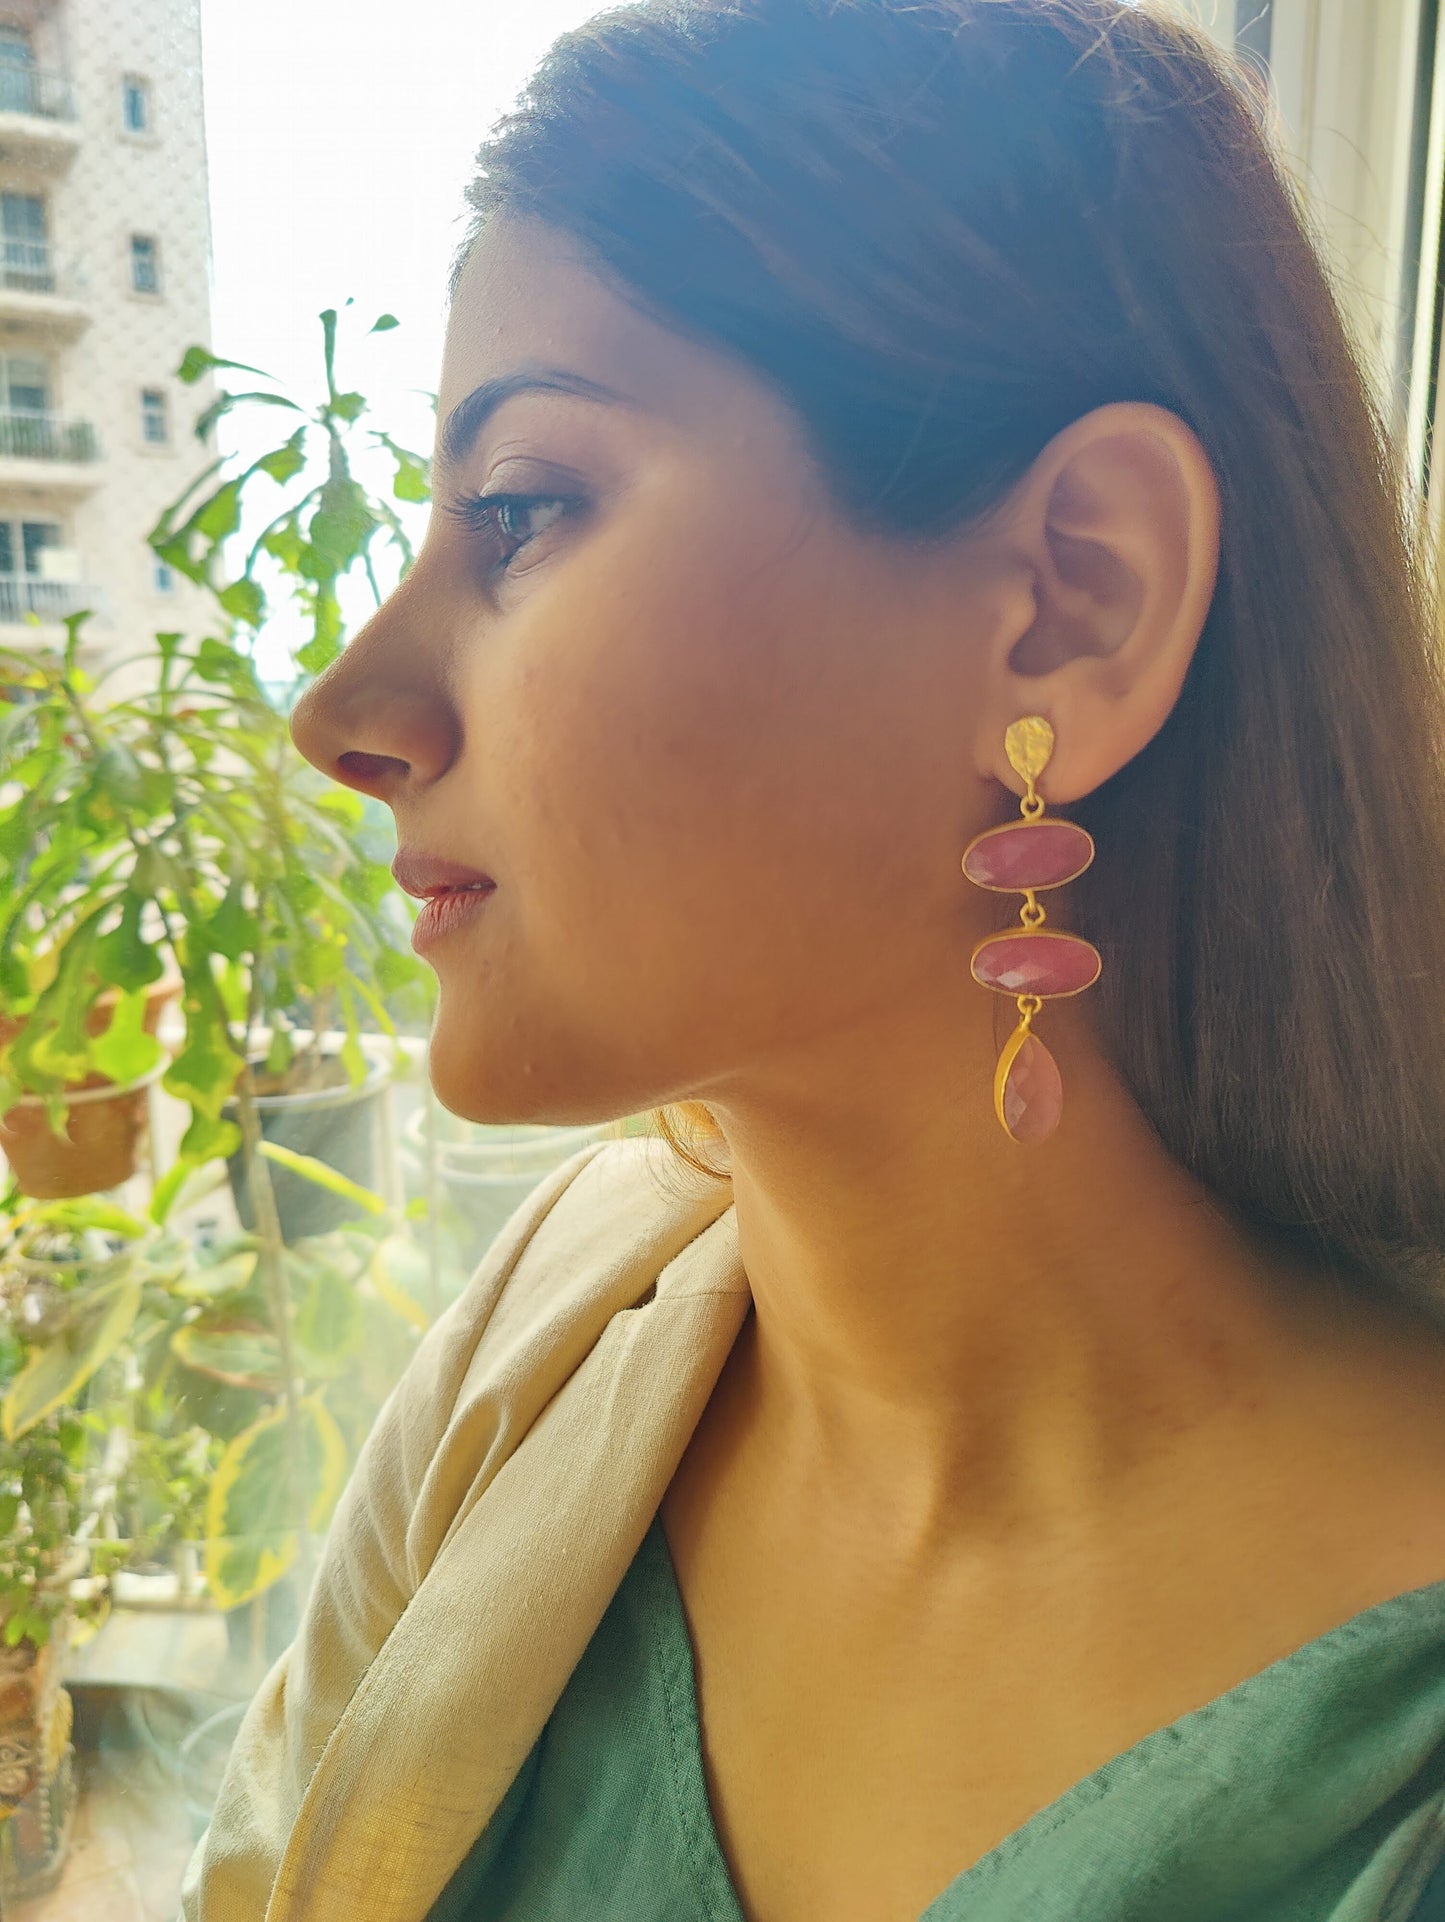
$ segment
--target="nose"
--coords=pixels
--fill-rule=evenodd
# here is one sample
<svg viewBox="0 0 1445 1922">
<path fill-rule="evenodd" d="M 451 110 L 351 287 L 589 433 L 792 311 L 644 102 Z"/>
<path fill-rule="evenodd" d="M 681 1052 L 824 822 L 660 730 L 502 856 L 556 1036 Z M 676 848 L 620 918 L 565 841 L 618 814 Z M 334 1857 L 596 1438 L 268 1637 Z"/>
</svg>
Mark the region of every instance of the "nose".
<svg viewBox="0 0 1445 1922">
<path fill-rule="evenodd" d="M 436 675 L 431 650 L 416 641 L 421 601 L 410 575 L 353 638 L 340 657 L 313 682 L 295 706 L 289 723 L 293 742 L 305 759 L 336 781 L 394 806 L 402 792 L 431 784 L 450 766 L 458 751 L 460 732 L 455 712 Z"/>
</svg>

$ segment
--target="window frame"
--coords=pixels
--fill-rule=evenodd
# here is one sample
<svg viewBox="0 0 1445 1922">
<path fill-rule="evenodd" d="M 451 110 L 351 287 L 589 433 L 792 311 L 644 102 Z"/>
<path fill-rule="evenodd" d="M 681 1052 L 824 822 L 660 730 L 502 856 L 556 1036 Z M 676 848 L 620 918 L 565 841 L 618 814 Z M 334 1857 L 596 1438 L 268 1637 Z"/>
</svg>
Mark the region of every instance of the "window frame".
<svg viewBox="0 0 1445 1922">
<path fill-rule="evenodd" d="M 151 233 L 140 233 L 132 231 L 128 236 L 129 277 L 131 293 L 142 298 L 153 299 L 160 297 L 163 290 L 159 236 Z M 149 286 L 139 284 L 137 270 L 143 255 L 137 252 L 138 242 L 149 248 L 150 270 L 153 284 Z"/>
<path fill-rule="evenodd" d="M 128 72 L 121 75 L 121 132 L 131 139 L 144 139 L 154 134 L 153 103 L 153 91 L 149 77 L 138 73 Z M 133 95 L 140 100 L 143 118 L 138 126 L 130 120 L 130 108 Z"/>
<path fill-rule="evenodd" d="M 140 389 L 141 438 L 144 446 L 165 448 L 171 445 L 169 397 L 164 387 L 145 386 Z M 158 420 L 160 428 L 159 434 L 150 432 L 152 420 Z"/>
</svg>

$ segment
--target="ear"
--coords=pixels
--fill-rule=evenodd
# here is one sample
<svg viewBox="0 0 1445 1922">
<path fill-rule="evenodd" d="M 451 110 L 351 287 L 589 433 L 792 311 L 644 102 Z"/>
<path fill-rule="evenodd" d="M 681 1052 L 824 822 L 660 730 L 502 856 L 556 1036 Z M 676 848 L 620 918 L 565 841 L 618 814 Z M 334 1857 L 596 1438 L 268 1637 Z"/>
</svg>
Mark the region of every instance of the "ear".
<svg viewBox="0 0 1445 1922">
<path fill-rule="evenodd" d="M 1021 796 L 1026 788 L 1004 755 L 1004 732 L 1016 718 L 1041 713 L 1055 728 L 1055 752 L 1036 786 L 1047 802 L 1066 803 L 1091 792 L 1138 754 L 1161 727 L 1176 703 L 1213 599 L 1219 564 L 1220 496 L 1212 465 L 1195 433 L 1179 416 L 1150 402 L 1120 402 L 1102 406 L 1071 424 L 1043 449 L 1002 515 L 1001 564 L 1009 589 L 1000 604 L 1009 611 L 993 631 L 981 689 L 977 759 L 978 770 Z"/>
</svg>

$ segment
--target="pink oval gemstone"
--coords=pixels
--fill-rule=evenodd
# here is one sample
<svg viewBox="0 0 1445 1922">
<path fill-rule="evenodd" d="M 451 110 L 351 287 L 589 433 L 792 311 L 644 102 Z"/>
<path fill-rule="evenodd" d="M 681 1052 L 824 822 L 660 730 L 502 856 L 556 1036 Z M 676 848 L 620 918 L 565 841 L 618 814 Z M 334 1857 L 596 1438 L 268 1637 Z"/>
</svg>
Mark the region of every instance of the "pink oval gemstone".
<svg viewBox="0 0 1445 1922">
<path fill-rule="evenodd" d="M 1061 885 L 1077 877 L 1091 864 L 1095 850 L 1092 838 L 1084 829 L 1066 820 L 1012 823 L 985 832 L 970 843 L 963 856 L 963 871 L 970 880 L 989 889 L 1022 891 Z"/>
<path fill-rule="evenodd" d="M 999 1104 L 1006 1131 L 1018 1142 L 1031 1143 L 1043 1140 L 1055 1131 L 1061 1117 L 1063 1100 L 1061 1078 L 1056 1062 L 1044 1044 L 1031 1032 L 1022 1043 L 1008 1069 L 999 1099 Z"/>
<path fill-rule="evenodd" d="M 1101 969 L 1101 957 L 1093 945 L 1077 936 L 1043 929 L 1035 931 L 1023 930 L 988 937 L 975 948 L 970 966 L 973 977 L 982 985 L 1002 992 L 1050 997 L 1067 996 L 1081 991 L 1096 982 Z"/>
</svg>

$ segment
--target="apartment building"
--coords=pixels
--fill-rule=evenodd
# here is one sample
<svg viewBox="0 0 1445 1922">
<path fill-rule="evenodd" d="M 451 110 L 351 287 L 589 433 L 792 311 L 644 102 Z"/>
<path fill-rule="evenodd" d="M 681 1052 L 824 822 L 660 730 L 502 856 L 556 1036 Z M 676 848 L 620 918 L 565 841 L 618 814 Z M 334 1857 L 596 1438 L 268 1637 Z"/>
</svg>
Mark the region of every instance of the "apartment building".
<svg viewBox="0 0 1445 1922">
<path fill-rule="evenodd" d="M 202 609 L 197 589 L 156 562 L 143 537 L 163 507 L 212 456 L 191 430 L 213 387 L 179 384 L 174 373 L 188 345 L 210 339 L 210 245 L 197 0 L 0 0 L 0 644 L 29 647 L 63 639 L 62 617 L 84 606 L 95 611 L 86 631 L 88 661 L 96 664 L 134 654 L 157 628 L 193 626 Z"/>
</svg>

